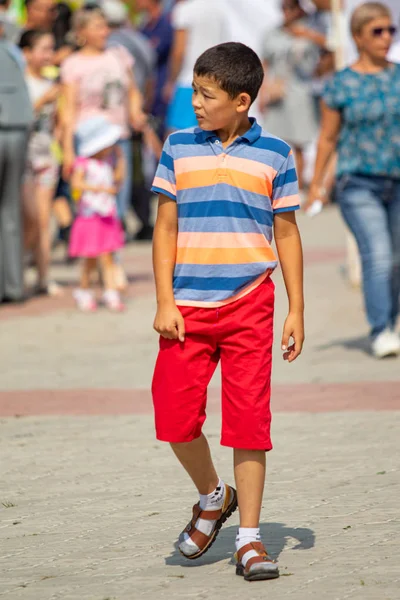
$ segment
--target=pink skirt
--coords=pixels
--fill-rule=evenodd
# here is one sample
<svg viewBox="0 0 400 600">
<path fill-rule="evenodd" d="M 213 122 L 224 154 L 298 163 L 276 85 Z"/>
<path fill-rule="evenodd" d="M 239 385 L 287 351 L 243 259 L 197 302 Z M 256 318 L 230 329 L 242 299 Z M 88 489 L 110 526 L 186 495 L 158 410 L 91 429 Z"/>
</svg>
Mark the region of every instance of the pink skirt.
<svg viewBox="0 0 400 600">
<path fill-rule="evenodd" d="M 114 252 L 124 246 L 124 238 L 122 226 L 117 218 L 112 216 L 108 217 L 103 217 L 99 215 L 94 215 L 89 217 L 78 216 L 74 222 L 71 233 L 69 248 L 69 254 L 71 257 L 94 258 L 102 254 Z"/>
</svg>

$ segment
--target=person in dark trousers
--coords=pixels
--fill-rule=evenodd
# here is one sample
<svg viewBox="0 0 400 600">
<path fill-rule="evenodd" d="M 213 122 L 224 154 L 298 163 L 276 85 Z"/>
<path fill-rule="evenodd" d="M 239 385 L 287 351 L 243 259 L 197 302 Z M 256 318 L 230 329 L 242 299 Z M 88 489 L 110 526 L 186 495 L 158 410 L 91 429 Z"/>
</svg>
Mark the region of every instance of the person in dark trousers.
<svg viewBox="0 0 400 600">
<path fill-rule="evenodd" d="M 23 272 L 23 255 L 21 205 L 21 186 L 25 165 L 25 156 L 29 128 L 33 120 L 33 111 L 24 78 L 21 56 L 18 49 L 6 39 L 3 28 L 0 23 L 0 301 L 21 301 L 24 297 Z"/>
</svg>

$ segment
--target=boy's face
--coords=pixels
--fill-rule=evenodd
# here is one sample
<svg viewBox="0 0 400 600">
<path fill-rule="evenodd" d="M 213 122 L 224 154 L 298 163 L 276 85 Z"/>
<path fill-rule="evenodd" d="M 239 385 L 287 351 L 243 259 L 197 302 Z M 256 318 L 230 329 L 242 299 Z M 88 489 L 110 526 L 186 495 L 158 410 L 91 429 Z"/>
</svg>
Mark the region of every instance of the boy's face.
<svg viewBox="0 0 400 600">
<path fill-rule="evenodd" d="M 194 73 L 192 103 L 199 125 L 203 130 L 210 131 L 223 129 L 236 121 L 238 117 L 249 110 L 251 102 L 249 94 L 243 93 L 239 94 L 236 98 L 232 99 L 214 80 L 204 76 L 198 76 Z"/>
</svg>

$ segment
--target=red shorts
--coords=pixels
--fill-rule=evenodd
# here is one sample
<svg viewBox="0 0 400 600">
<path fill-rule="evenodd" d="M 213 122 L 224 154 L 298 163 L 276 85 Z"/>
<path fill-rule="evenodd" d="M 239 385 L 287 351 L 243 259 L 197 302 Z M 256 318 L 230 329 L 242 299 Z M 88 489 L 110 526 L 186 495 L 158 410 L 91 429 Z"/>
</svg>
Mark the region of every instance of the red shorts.
<svg viewBox="0 0 400 600">
<path fill-rule="evenodd" d="M 189 442 L 200 436 L 206 415 L 207 388 L 219 361 L 221 361 L 222 385 L 222 422 L 221 445 L 237 448 L 269 451 L 272 447 L 270 436 L 270 388 L 272 357 L 274 298 L 274 283 L 268 278 L 245 297 L 219 308 L 179 307 L 185 321 L 186 334 L 184 343 L 160 338 L 160 349 L 155 369 L 152 387 L 157 438 L 162 441 L 177 443 Z"/>
</svg>

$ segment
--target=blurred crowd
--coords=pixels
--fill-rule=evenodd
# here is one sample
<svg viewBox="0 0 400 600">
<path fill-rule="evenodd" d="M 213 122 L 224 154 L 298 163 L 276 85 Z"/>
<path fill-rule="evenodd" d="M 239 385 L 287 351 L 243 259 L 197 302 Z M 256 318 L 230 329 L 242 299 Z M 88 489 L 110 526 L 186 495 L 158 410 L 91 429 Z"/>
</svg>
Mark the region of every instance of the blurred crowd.
<svg viewBox="0 0 400 600">
<path fill-rule="evenodd" d="M 63 292 L 58 283 L 48 279 L 53 244 L 65 244 L 67 261 L 82 259 L 81 281 L 75 296 L 79 309 L 90 310 L 96 307 L 88 288 L 98 270 L 104 287 L 103 301 L 112 311 L 123 308 L 121 296 L 127 284 L 119 250 L 132 240 L 152 240 L 151 181 L 168 132 L 197 125 L 191 102 L 193 65 L 198 56 L 209 47 L 230 40 L 244 42 L 256 51 L 265 64 L 265 82 L 253 112 L 266 130 L 290 143 L 295 154 L 300 186 L 304 189 L 312 178 L 308 209 L 329 198 L 336 179 L 337 152 L 331 152 L 323 165 L 323 175 L 307 177 L 306 150 L 316 141 L 321 122 L 321 98 L 335 72 L 334 36 L 332 26 L 331 0 L 130 0 L 92 0 L 70 3 L 53 0 L 25 0 L 23 19 L 12 19 L 8 0 L 0 0 L 0 302 L 25 299 L 22 265 L 30 261 L 38 274 L 34 293 L 56 295 Z M 393 44 L 395 28 L 375 27 L 370 39 L 390 49 L 392 61 L 400 60 L 399 44 Z M 371 53 L 365 40 L 354 38 L 360 55 Z M 134 212 L 140 227 L 132 231 L 130 213 Z M 384 18 L 378 9 L 376 18 Z"/>
</svg>

